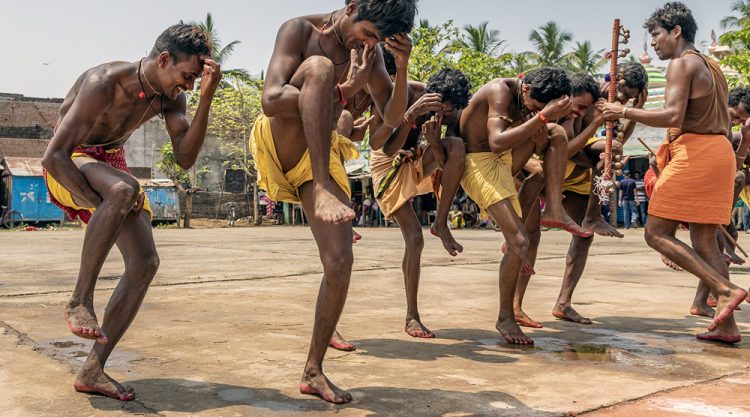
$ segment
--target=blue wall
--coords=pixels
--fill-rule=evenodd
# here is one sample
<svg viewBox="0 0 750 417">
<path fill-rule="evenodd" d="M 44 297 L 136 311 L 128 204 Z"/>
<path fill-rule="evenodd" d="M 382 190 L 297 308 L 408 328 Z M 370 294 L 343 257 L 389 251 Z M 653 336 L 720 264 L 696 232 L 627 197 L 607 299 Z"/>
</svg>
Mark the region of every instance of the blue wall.
<svg viewBox="0 0 750 417">
<path fill-rule="evenodd" d="M 17 210 L 21 213 L 25 221 L 63 221 L 63 217 L 64 213 L 50 201 L 46 184 L 43 177 L 34 177 L 12 176 L 10 182 L 9 209 Z"/>
</svg>

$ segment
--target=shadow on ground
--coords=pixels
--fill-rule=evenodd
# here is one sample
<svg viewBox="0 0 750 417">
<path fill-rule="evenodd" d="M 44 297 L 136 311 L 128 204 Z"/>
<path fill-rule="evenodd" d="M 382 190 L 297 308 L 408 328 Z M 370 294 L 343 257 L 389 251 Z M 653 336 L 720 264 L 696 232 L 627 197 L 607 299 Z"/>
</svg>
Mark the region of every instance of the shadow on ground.
<svg viewBox="0 0 750 417">
<path fill-rule="evenodd" d="M 166 412 L 195 413 L 231 407 L 243 406 L 250 408 L 242 411 L 242 415 L 254 416 L 281 415 L 329 411 L 335 413 L 349 408 L 368 411 L 368 416 L 378 417 L 393 416 L 428 416 L 454 414 L 468 417 L 491 416 L 514 417 L 556 417 L 562 414 L 537 410 L 527 406 L 511 395 L 496 391 L 464 392 L 436 389 L 412 389 L 389 387 L 366 387 L 350 389 L 355 401 L 349 404 L 336 406 L 315 398 L 292 398 L 276 390 L 179 379 L 142 379 L 129 382 L 139 394 L 138 401 L 127 403 L 101 397 L 90 397 L 92 408 L 108 411 L 120 410 L 136 414 L 152 414 Z"/>
</svg>

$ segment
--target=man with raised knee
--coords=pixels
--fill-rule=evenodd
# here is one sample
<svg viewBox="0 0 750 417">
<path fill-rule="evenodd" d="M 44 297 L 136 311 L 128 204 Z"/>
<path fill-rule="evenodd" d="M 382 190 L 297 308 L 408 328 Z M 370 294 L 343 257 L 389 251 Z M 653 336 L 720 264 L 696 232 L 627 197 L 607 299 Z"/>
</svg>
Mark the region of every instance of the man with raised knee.
<svg viewBox="0 0 750 417">
<path fill-rule="evenodd" d="M 561 193 L 567 139 L 561 127 L 550 122 L 566 117 L 570 110 L 570 82 L 563 70 L 551 68 L 540 68 L 527 73 L 523 79 L 495 79 L 481 87 L 474 95 L 460 117 L 460 133 L 466 144 L 465 166 L 461 184 L 469 196 L 499 225 L 507 243 L 507 250 L 500 265 L 500 308 L 496 328 L 507 342 L 517 344 L 533 344 L 533 340 L 526 336 L 517 325 L 513 312 L 513 300 L 520 271 L 533 272 L 527 257 L 529 238 L 521 219 L 521 207 L 512 176 L 521 170 L 533 153 L 544 155 L 548 171 L 546 182 L 548 202 L 552 207 L 549 218 L 566 226 L 572 232 L 586 235 L 591 233 L 576 225 L 562 210 Z"/>
<path fill-rule="evenodd" d="M 352 247 L 352 221 L 354 213 L 349 207 L 350 190 L 347 176 L 341 161 L 341 139 L 335 129 L 343 107 L 359 92 L 366 89 L 385 125 L 393 127 L 399 126 L 407 107 L 407 68 L 411 45 L 407 33 L 412 29 L 416 8 L 415 0 L 346 0 L 344 8 L 328 13 L 293 18 L 281 25 L 266 76 L 262 99 L 263 114 L 256 121 L 250 138 L 252 151 L 258 171 L 258 182 L 272 200 L 302 204 L 308 216 L 324 269 L 323 283 L 318 296 L 311 345 L 300 385 L 300 391 L 307 394 L 315 394 L 330 402 L 345 403 L 351 401 L 351 395 L 332 384 L 322 372 L 322 361 L 345 302 L 353 262 Z M 379 45 L 380 41 L 395 56 L 397 70 L 396 81 L 392 82 L 385 69 Z"/>
</svg>

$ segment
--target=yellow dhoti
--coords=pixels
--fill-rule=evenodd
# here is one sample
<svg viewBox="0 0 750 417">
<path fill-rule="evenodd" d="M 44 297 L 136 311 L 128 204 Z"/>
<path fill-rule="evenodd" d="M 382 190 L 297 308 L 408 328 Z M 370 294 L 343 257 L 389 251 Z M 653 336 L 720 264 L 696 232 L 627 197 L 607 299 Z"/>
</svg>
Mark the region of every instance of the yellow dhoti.
<svg viewBox="0 0 750 417">
<path fill-rule="evenodd" d="M 433 191 L 431 176 L 424 176 L 423 154 L 427 146 L 426 144 L 417 148 L 414 157 L 404 162 L 398 155 L 388 156 L 381 150 L 374 150 L 371 155 L 371 169 L 374 188 L 377 192 L 376 198 L 383 215 L 389 219 L 395 212 L 412 198 L 416 196 L 429 193 Z"/>
<path fill-rule="evenodd" d="M 520 217 L 522 213 L 512 174 L 512 156 L 509 150 L 500 155 L 490 152 L 468 153 L 465 157 L 465 166 L 461 184 L 464 190 L 471 199 L 475 201 L 482 211 L 482 217 L 486 217 L 486 209 L 503 200 L 509 199 L 516 213 Z"/>
<path fill-rule="evenodd" d="M 592 169 L 586 169 L 586 171 L 577 175 L 573 176 L 575 169 L 578 165 L 574 162 L 568 159 L 566 167 L 563 184 L 563 191 L 568 191 L 583 195 L 590 195 L 593 175 Z M 594 137 L 589 139 L 584 147 L 587 147 L 598 141 L 604 140 L 600 138 Z"/>
<path fill-rule="evenodd" d="M 297 165 L 286 173 L 282 169 L 275 147 L 270 124 L 270 118 L 261 114 L 256 120 L 249 139 L 250 150 L 253 155 L 258 175 L 258 184 L 261 189 L 265 190 L 271 200 L 292 203 L 300 203 L 299 192 L 299 187 L 313 179 L 309 150 L 306 150 Z M 342 159 L 355 159 L 358 155 L 356 148 L 349 139 L 332 131 L 329 167 L 330 176 L 344 193 L 350 198 L 351 191 L 347 174 L 342 163 Z"/>
<path fill-rule="evenodd" d="M 95 211 L 95 207 L 90 207 L 80 206 L 76 203 L 72 193 L 61 184 L 51 175 L 45 170 L 43 174 L 51 201 L 65 212 L 72 221 L 78 218 L 83 222 L 87 224 Z M 72 154 L 70 158 L 74 160 L 83 157 L 88 157 L 109 165 L 118 170 L 132 176 L 127 165 L 123 148 L 104 149 L 103 147 L 97 146 L 86 148 L 77 148 Z M 144 195 L 144 200 L 142 209 L 148 213 L 151 219 L 153 219 L 153 213 L 149 203 L 148 197 Z M 139 184 L 139 191 L 143 194 L 143 189 Z"/>
</svg>

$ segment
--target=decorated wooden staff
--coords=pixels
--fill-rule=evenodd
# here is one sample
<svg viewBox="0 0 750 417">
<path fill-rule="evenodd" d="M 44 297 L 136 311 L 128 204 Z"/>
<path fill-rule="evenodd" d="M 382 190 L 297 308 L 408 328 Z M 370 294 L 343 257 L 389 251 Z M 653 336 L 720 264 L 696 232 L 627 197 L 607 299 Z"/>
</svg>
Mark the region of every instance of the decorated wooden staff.
<svg viewBox="0 0 750 417">
<path fill-rule="evenodd" d="M 606 124 L 606 131 L 605 154 L 603 171 L 602 175 L 595 178 L 595 191 L 600 198 L 600 202 L 604 203 L 609 201 L 609 197 L 614 190 L 613 169 L 620 170 L 623 164 L 619 162 L 613 165 L 612 148 L 612 141 L 616 137 L 618 141 L 622 141 L 624 137 L 622 124 L 610 120 Z M 614 102 L 617 98 L 617 86 L 625 83 L 621 73 L 617 71 L 618 62 L 618 58 L 627 56 L 631 51 L 628 49 L 619 50 L 619 43 L 627 44 L 630 36 L 630 31 L 621 27 L 619 19 L 615 19 L 613 24 L 612 43 L 612 50 L 606 54 L 610 61 L 610 71 L 604 79 L 609 82 L 608 97 L 608 102 Z"/>
</svg>

